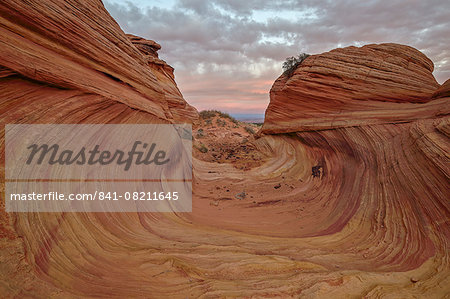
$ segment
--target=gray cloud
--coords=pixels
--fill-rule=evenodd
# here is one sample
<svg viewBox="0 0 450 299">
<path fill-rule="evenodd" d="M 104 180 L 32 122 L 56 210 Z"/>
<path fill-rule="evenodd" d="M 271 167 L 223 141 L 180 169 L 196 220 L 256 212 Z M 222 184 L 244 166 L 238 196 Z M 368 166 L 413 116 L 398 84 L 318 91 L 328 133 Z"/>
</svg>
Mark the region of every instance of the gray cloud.
<svg viewBox="0 0 450 299">
<path fill-rule="evenodd" d="M 161 57 L 175 67 L 178 85 L 188 101 L 201 109 L 216 107 L 211 105 L 220 105 L 219 100 L 223 102 L 245 100 L 252 111 L 262 112 L 268 101 L 268 94 L 271 84 L 281 72 L 281 65 L 285 58 L 303 52 L 314 54 L 349 45 L 359 45 L 371 43 L 394 42 L 410 45 L 422 51 L 435 62 L 435 75 L 440 84 L 450 77 L 450 53 L 448 45 L 450 38 L 450 22 L 447 16 L 450 6 L 446 1 L 401 1 L 397 0 L 383 1 L 341 1 L 311 0 L 302 1 L 230 0 L 178 0 L 172 8 L 163 8 L 149 4 L 146 8 L 130 2 L 119 3 L 106 0 L 104 5 L 125 31 L 155 40 L 162 45 Z M 198 80 L 212 84 L 220 84 L 215 86 L 192 84 L 193 75 Z M 248 88 L 243 84 L 236 84 L 236 80 L 248 81 Z M 235 89 L 223 88 L 229 85 Z M 244 106 L 238 109 L 245 110 Z M 259 90 L 255 92 L 256 85 Z"/>
</svg>

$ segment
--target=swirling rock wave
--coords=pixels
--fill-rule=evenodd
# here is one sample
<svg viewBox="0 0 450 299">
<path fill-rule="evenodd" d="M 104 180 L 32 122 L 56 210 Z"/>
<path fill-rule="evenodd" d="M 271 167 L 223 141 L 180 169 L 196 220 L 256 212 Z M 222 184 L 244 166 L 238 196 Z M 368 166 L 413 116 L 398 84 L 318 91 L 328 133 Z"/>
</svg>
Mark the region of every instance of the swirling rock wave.
<svg viewBox="0 0 450 299">
<path fill-rule="evenodd" d="M 210 297 L 401 297 L 444 297 L 449 291 L 450 196 L 449 191 L 449 81 L 439 87 L 432 75 L 433 63 L 417 50 L 402 45 L 385 44 L 340 49 L 310 57 L 288 78 L 283 74 L 274 84 L 264 126 L 253 146 L 265 159 L 249 170 L 243 171 L 226 162 L 221 164 L 194 159 L 193 213 L 6 213 L 2 205 L 0 220 L 0 293 L 8 297 Z M 197 111 L 187 104 L 175 84 L 172 68 L 157 57 L 158 44 L 135 36 L 126 36 L 98 1 L 3 1 L 0 5 L 0 65 L 1 123 L 146 123 L 197 122 Z"/>
</svg>

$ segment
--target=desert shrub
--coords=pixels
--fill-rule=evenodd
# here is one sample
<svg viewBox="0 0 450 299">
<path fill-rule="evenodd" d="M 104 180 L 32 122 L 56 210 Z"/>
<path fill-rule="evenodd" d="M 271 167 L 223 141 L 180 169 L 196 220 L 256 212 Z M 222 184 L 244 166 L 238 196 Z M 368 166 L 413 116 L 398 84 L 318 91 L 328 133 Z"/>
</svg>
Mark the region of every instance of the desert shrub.
<svg viewBox="0 0 450 299">
<path fill-rule="evenodd" d="M 200 144 L 200 146 L 196 146 L 197 150 L 198 150 L 202 153 L 206 153 L 208 152 L 208 148 L 203 144 Z"/>
<path fill-rule="evenodd" d="M 221 119 L 217 119 L 217 121 L 216 122 L 218 126 L 225 127 L 226 123 L 225 121 Z"/>
<path fill-rule="evenodd" d="M 230 119 L 230 120 L 235 118 L 232 117 L 227 113 L 219 111 L 216 110 L 216 111 L 219 116 L 219 117 L 226 118 Z"/>
<path fill-rule="evenodd" d="M 235 118 L 230 116 L 230 120 L 236 125 L 240 124 L 239 123 L 239 121 L 235 119 Z"/>
<path fill-rule="evenodd" d="M 216 111 L 214 110 L 204 110 L 199 113 L 200 118 L 204 119 L 208 119 L 213 117 L 216 116 Z"/>
<path fill-rule="evenodd" d="M 199 113 L 200 118 L 204 119 L 208 119 L 213 117 L 218 116 L 222 118 L 226 118 L 233 122 L 234 123 L 238 123 L 238 121 L 233 117 L 227 113 L 216 110 L 204 110 Z"/>
<path fill-rule="evenodd" d="M 197 138 L 201 138 L 204 137 L 204 130 L 200 128 L 200 129 L 197 130 Z"/>
<path fill-rule="evenodd" d="M 255 130 L 254 132 L 253 128 L 246 126 L 245 129 L 247 132 L 247 133 L 251 134 L 255 134 Z"/>
<path fill-rule="evenodd" d="M 298 57 L 293 56 L 286 58 L 285 62 L 284 62 L 282 67 L 284 72 L 283 74 L 284 74 L 290 77 L 297 68 L 306 58 L 310 56 L 311 55 L 304 53 L 302 53 L 297 56 Z"/>
</svg>

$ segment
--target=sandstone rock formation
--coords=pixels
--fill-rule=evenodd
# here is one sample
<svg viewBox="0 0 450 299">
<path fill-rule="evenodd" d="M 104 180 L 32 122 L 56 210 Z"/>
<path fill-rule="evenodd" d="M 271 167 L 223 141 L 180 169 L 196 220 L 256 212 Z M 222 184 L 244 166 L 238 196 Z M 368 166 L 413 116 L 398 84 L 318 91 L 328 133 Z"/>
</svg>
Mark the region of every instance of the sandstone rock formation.
<svg viewBox="0 0 450 299">
<path fill-rule="evenodd" d="M 358 48 L 353 46 L 341 49 L 336 49 L 329 52 L 308 57 L 294 72 L 291 77 L 283 75 L 277 79 L 271 90 L 271 101 L 266 113 L 264 132 L 292 132 L 300 130 L 309 130 L 403 121 L 418 119 L 424 106 L 417 104 L 429 102 L 433 94 L 439 86 L 432 74 L 434 64 L 424 55 L 412 47 L 394 44 L 384 44 L 380 45 L 369 45 Z M 436 115 L 440 114 L 443 104 L 439 103 L 430 103 Z M 404 103 L 410 103 L 416 105 L 404 105 Z"/>
<path fill-rule="evenodd" d="M 261 135 L 252 145 L 264 159 L 249 170 L 238 169 L 231 164 L 194 159 L 193 213 L 5 213 L 3 205 L 0 210 L 0 295 L 7 297 L 171 297 L 328 297 L 332 298 L 365 297 L 439 298 L 450 292 L 449 219 L 449 106 L 448 81 L 440 87 L 431 74 L 433 64 L 422 54 L 410 47 L 388 44 L 336 50 L 307 58 L 291 78 L 281 77 L 275 82 Z M 0 3 L 0 118 L 2 123 L 140 123 L 195 121 L 198 114 L 183 99 L 174 81 L 172 69 L 157 57 L 158 44 L 135 36 L 126 36 L 98 1 L 33 1 L 23 2 L 6 0 Z M 4 132 L 2 128 L 0 165 L 4 168 Z M 313 166 L 321 172 L 317 177 L 312 175 Z M 2 170 L 1 186 L 4 191 L 4 174 Z"/>
<path fill-rule="evenodd" d="M 155 119 L 169 122 L 178 121 L 189 121 L 197 117 L 196 111 L 186 103 L 175 85 L 170 67 L 161 67 L 164 63 L 157 59 L 153 61 L 141 53 L 142 47 L 136 48 L 106 11 L 100 1 L 31 1 L 27 4 L 16 1 L 4 1 L 0 4 L 1 24 L 1 44 L 2 53 L 0 60 L 4 80 L 14 81 L 2 85 L 4 95 L 9 96 L 8 88 L 15 84 L 10 93 L 22 88 L 28 93 L 33 92 L 31 97 L 15 93 L 12 97 L 20 104 L 22 99 L 32 100 L 37 107 L 55 107 L 55 103 L 48 103 L 58 94 L 57 98 L 65 97 L 60 104 L 70 106 L 74 103 L 83 106 L 85 102 L 89 105 L 102 102 L 115 107 L 112 117 L 122 109 L 131 108 L 153 115 Z M 46 115 L 41 115 L 40 119 L 44 121 Z M 61 106 L 58 111 L 65 113 Z M 100 122 L 111 121 L 103 118 Z"/>
<path fill-rule="evenodd" d="M 145 61 L 152 70 L 158 81 L 158 85 L 162 88 L 169 108 L 175 120 L 179 121 L 188 120 L 195 123 L 197 116 L 196 109 L 187 104 L 184 99 L 176 84 L 174 74 L 174 69 L 163 60 L 159 59 L 157 51 L 161 49 L 161 46 L 157 43 L 151 40 L 147 40 L 138 36 L 127 34 L 127 35 L 133 44 L 144 56 Z"/>
<path fill-rule="evenodd" d="M 449 98 L 450 96 L 450 79 L 449 79 L 436 90 L 433 94 L 433 99 L 445 98 Z"/>
</svg>

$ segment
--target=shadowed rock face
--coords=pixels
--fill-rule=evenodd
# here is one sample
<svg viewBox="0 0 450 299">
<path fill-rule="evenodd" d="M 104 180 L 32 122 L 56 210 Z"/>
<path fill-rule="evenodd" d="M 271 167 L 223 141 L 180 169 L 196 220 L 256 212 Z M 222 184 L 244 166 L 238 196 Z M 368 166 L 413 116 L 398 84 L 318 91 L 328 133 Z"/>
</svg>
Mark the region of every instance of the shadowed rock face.
<svg viewBox="0 0 450 299">
<path fill-rule="evenodd" d="M 433 99 L 445 98 L 449 98 L 450 96 L 450 79 L 449 79 L 440 86 L 433 94 Z"/>
<path fill-rule="evenodd" d="M 262 158 L 253 168 L 244 171 L 226 163 L 213 163 L 194 158 L 193 213 L 5 213 L 2 203 L 0 222 L 0 293 L 6 297 L 75 297 L 79 296 L 122 297 L 294 297 L 378 297 L 383 296 L 437 298 L 449 293 L 450 197 L 448 185 L 449 113 L 448 81 L 440 87 L 431 74 L 433 65 L 423 54 L 407 46 L 387 44 L 341 49 L 310 57 L 288 78 L 282 76 L 275 82 L 261 135 L 252 146 Z M 0 5 L 0 117 L 1 123 L 164 123 L 197 120 L 196 110 L 185 103 L 174 81 L 172 68 L 157 57 L 158 43 L 123 33 L 99 1 L 29 1 L 27 5 L 17 1 L 2 1 Z M 4 171 L 4 139 L 2 130 L 1 147 L 1 166 Z M 1 177 L 4 191 L 4 174 L 2 170 Z M 313 176 L 312 169 L 321 171 Z"/>
</svg>

